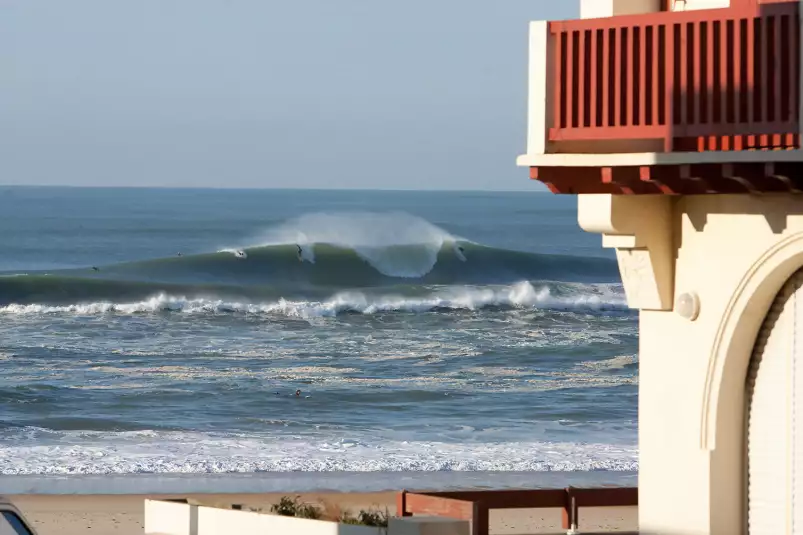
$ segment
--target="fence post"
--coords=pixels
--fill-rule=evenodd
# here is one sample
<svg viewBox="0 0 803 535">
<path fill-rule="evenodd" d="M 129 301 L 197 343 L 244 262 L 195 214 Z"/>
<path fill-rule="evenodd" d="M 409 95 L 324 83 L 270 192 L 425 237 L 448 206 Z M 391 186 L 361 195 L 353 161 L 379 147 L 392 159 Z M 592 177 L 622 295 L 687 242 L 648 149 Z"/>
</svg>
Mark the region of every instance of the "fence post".
<svg viewBox="0 0 803 535">
<path fill-rule="evenodd" d="M 579 517 L 579 509 L 573 487 L 568 487 L 565 489 L 566 495 L 563 514 L 563 528 L 567 530 L 567 535 L 574 535 L 578 533 Z"/>
<path fill-rule="evenodd" d="M 482 500 L 473 503 L 472 522 L 471 528 L 472 530 L 472 535 L 489 535 L 489 509 Z"/>
<path fill-rule="evenodd" d="M 412 514 L 407 512 L 406 507 L 406 497 L 407 491 L 403 490 L 397 494 L 396 506 L 397 508 L 397 517 L 403 517 L 412 516 Z"/>
<path fill-rule="evenodd" d="M 564 503 L 562 511 L 562 529 L 566 529 L 568 530 L 571 526 L 571 514 L 570 489 L 565 487 L 564 492 Z"/>
</svg>

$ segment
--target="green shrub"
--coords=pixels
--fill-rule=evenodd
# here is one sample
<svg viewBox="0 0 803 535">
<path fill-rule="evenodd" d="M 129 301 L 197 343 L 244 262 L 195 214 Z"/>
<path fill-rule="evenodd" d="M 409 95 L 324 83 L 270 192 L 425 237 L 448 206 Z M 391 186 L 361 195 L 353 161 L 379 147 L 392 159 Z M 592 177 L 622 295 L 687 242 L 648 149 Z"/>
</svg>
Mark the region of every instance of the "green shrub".
<svg viewBox="0 0 803 535">
<path fill-rule="evenodd" d="M 344 524 L 357 525 L 362 525 L 372 527 L 388 528 L 389 514 L 387 510 L 383 511 L 371 509 L 367 510 L 362 510 L 355 516 L 348 511 L 340 512 L 336 507 L 334 511 L 327 509 L 328 513 L 327 517 Z M 322 519 L 324 516 L 324 511 L 316 505 L 300 503 L 297 498 L 292 498 L 285 496 L 280 499 L 278 503 L 271 506 L 271 512 L 282 516 L 294 517 L 308 519 Z"/>
<path fill-rule="evenodd" d="M 299 503 L 297 498 L 293 499 L 289 497 L 285 496 L 280 499 L 279 503 L 271 505 L 271 512 L 278 515 L 292 517 L 311 519 L 319 519 L 323 516 L 321 510 L 316 506 L 309 504 Z"/>
<path fill-rule="evenodd" d="M 387 528 L 389 523 L 389 514 L 387 510 L 381 511 L 370 509 L 367 511 L 361 510 L 357 518 L 358 523 L 366 526 Z"/>
<path fill-rule="evenodd" d="M 342 513 L 338 520 L 341 524 L 357 525 L 361 524 L 359 518 L 352 515 L 349 511 L 345 511 L 347 512 Z"/>
<path fill-rule="evenodd" d="M 278 504 L 273 504 L 271 507 L 271 512 L 278 515 L 292 517 L 296 516 L 296 512 L 298 508 L 298 499 L 292 499 L 284 495 L 280 500 Z"/>
<path fill-rule="evenodd" d="M 309 504 L 301 504 L 297 506 L 295 516 L 299 518 L 310 519 L 314 519 L 316 520 L 322 518 L 322 513 L 320 509 L 316 506 Z"/>
</svg>

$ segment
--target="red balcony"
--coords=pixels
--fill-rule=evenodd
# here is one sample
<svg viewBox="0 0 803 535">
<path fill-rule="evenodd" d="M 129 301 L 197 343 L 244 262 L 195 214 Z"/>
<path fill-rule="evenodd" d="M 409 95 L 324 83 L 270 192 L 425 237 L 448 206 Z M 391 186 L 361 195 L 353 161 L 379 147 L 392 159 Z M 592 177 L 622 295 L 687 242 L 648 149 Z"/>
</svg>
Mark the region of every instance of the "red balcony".
<svg viewBox="0 0 803 535">
<path fill-rule="evenodd" d="M 548 28 L 554 39 L 553 125 L 549 130 L 549 142 L 653 139 L 661 140 L 663 151 L 771 149 L 799 148 L 799 92 L 800 77 L 798 3 L 786 1 L 741 9 L 737 8 L 654 14 L 550 23 Z"/>
<path fill-rule="evenodd" d="M 795 151 L 800 148 L 800 22 L 798 1 L 733 1 L 730 8 L 654 13 L 548 23 L 544 119 L 545 139 L 542 147 L 544 155 L 561 155 L 561 165 L 586 174 L 594 166 L 600 183 L 614 186 L 591 188 L 592 192 L 638 193 L 677 192 L 659 180 L 654 168 L 661 164 L 754 164 L 748 173 L 743 165 L 735 182 L 726 179 L 738 170 L 723 167 L 720 184 L 735 184 L 736 191 L 751 191 L 749 174 L 759 180 L 778 175 L 777 169 L 765 167 L 777 158 L 779 165 L 789 163 L 797 152 L 781 156 L 753 156 L 754 162 L 733 153 L 748 151 Z M 655 153 L 653 165 L 626 164 L 588 165 L 588 155 L 618 155 Z M 676 181 L 699 180 L 693 168 L 674 165 L 675 169 L 657 169 Z M 631 167 L 626 182 L 637 187 L 616 189 L 615 167 Z M 556 159 L 544 158 L 544 164 L 531 165 L 534 177 L 546 182 L 543 171 Z M 697 183 L 696 193 L 731 191 Z M 584 165 L 571 165 L 572 155 L 585 156 Z M 699 159 L 685 157 L 679 153 L 698 153 Z"/>
</svg>

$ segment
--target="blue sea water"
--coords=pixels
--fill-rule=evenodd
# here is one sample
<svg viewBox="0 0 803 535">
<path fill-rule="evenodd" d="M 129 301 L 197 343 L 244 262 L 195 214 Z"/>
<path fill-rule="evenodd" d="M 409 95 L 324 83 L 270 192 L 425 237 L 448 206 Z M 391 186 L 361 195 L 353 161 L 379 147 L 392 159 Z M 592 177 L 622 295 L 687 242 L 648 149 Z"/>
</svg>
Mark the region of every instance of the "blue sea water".
<svg viewBox="0 0 803 535">
<path fill-rule="evenodd" d="M 3 491 L 76 492 L 126 490 L 156 491 L 220 490 L 308 490 L 316 487 L 376 490 L 401 486 L 537 486 L 555 481 L 555 472 L 575 483 L 631 481 L 637 466 L 636 433 L 637 377 L 637 316 L 626 308 L 614 257 L 576 225 L 576 198 L 528 193 L 22 188 L 0 187 L 0 474 L 5 475 Z"/>
</svg>

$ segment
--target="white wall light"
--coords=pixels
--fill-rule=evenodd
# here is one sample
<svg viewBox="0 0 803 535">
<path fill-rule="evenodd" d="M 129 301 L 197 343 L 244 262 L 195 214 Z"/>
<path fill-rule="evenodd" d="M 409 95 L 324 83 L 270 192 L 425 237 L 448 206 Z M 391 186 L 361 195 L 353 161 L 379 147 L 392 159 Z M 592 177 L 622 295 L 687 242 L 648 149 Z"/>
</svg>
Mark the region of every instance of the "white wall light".
<svg viewBox="0 0 803 535">
<path fill-rule="evenodd" d="M 700 303 L 699 298 L 695 292 L 688 292 L 680 295 L 677 300 L 675 306 L 675 311 L 682 317 L 690 321 L 696 320 L 699 314 L 700 308 Z"/>
</svg>

